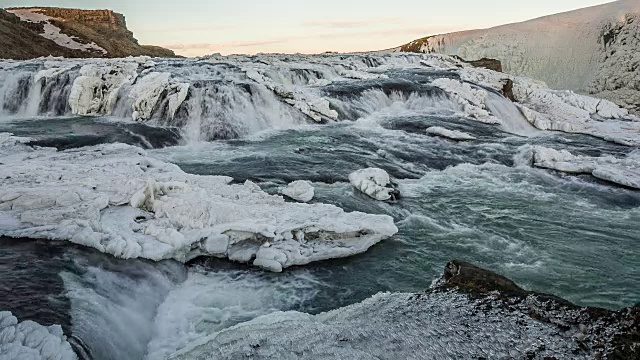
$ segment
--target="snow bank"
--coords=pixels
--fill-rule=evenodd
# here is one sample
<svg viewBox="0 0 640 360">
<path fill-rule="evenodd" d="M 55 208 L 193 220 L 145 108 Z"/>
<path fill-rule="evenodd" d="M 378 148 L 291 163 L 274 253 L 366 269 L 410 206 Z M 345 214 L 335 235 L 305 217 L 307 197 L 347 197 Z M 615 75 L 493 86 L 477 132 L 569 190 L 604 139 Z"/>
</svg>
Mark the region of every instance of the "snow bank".
<svg viewBox="0 0 640 360">
<path fill-rule="evenodd" d="M 369 168 L 356 171 L 349 175 L 349 180 L 354 187 L 370 197 L 380 201 L 384 201 L 394 199 L 398 196 L 397 190 L 392 187 L 390 178 L 387 172 L 378 168 Z"/>
<path fill-rule="evenodd" d="M 216 256 L 261 267 L 273 271 L 280 271 L 284 268 L 332 258 L 344 257 L 364 252 L 373 245 L 397 232 L 392 217 L 346 212 L 334 206 L 322 204 L 311 205 L 288 203 L 281 197 L 268 195 L 253 185 L 231 185 L 232 178 L 217 176 L 198 176 L 184 173 L 177 166 L 149 158 L 142 149 L 121 144 L 102 145 L 60 152 L 47 148 L 34 149 L 17 143 L 15 138 L 5 136 L 0 144 L 0 178 L 5 179 L 0 190 L 0 217 L 16 219 L 4 222 L 0 234 L 5 236 L 65 240 L 94 248 L 121 258 L 174 259 L 184 262 L 199 256 Z"/>
<path fill-rule="evenodd" d="M 314 189 L 310 182 L 304 180 L 301 180 L 290 183 L 285 189 L 282 190 L 282 194 L 292 199 L 297 201 L 306 203 L 311 201 L 314 196 Z"/>
<path fill-rule="evenodd" d="M 19 322 L 10 312 L 0 312 L 0 360 L 68 360 L 77 359 L 77 357 L 63 332 L 62 328 L 58 325 L 45 327 L 32 321 Z"/>
<path fill-rule="evenodd" d="M 455 130 L 450 130 L 437 126 L 426 129 L 426 133 L 430 135 L 434 135 L 444 137 L 452 140 L 465 141 L 475 140 L 477 138 L 467 133 Z"/>
<path fill-rule="evenodd" d="M 572 174 L 590 174 L 597 178 L 611 182 L 620 185 L 633 188 L 640 189 L 640 156 L 636 153 L 631 153 L 627 158 L 621 159 L 610 156 L 597 157 L 581 156 L 576 156 L 565 150 L 557 150 L 539 146 L 532 147 L 533 165 L 537 167 L 549 169 Z"/>
</svg>

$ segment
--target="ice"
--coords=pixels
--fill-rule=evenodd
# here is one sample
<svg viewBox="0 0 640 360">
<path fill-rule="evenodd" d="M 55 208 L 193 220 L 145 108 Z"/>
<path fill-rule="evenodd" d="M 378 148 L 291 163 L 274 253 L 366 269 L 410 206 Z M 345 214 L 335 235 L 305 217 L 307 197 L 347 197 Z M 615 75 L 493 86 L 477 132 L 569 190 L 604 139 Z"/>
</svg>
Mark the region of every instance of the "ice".
<svg viewBox="0 0 640 360">
<path fill-rule="evenodd" d="M 465 83 L 457 80 L 445 78 L 433 80 L 432 85 L 440 88 L 451 94 L 463 108 L 465 115 L 473 118 L 481 122 L 489 124 L 501 124 L 500 120 L 489 113 L 486 108 L 486 102 L 488 95 L 486 91 L 472 87 L 469 83 Z"/>
<path fill-rule="evenodd" d="M 310 182 L 304 180 L 301 180 L 290 183 L 285 189 L 282 190 L 282 194 L 294 200 L 305 203 L 309 202 L 313 199 L 314 195 L 314 189 Z"/>
<path fill-rule="evenodd" d="M 640 100 L 640 85 L 637 67 L 640 42 L 637 35 L 640 18 L 640 3 L 635 0 L 619 0 L 605 4 L 553 15 L 518 23 L 504 25 L 487 29 L 465 31 L 428 37 L 408 44 L 412 51 L 457 55 L 467 60 L 487 58 L 500 60 L 506 73 L 518 76 L 526 76 L 546 81 L 553 89 L 568 89 L 583 94 L 590 94 L 616 102 L 623 107 L 637 111 Z"/>
<path fill-rule="evenodd" d="M 80 71 L 80 76 L 75 79 L 69 97 L 69 104 L 74 114 L 81 115 L 98 115 L 111 114 L 115 107 L 118 94 L 122 87 L 133 82 L 138 76 L 137 72 L 138 64 L 134 62 L 106 61 L 100 64 L 88 64 L 83 66 Z M 44 71 L 50 71 L 50 69 Z"/>
<path fill-rule="evenodd" d="M 442 127 L 435 126 L 426 129 L 427 134 L 439 136 L 447 138 L 452 140 L 465 141 L 476 140 L 476 137 L 464 132 L 453 130 L 446 129 Z"/>
<path fill-rule="evenodd" d="M 263 54 L 254 56 L 217 56 L 195 59 L 159 59 L 152 61 L 146 58 L 72 60 L 68 59 L 39 59 L 23 62 L 20 72 L 15 70 L 15 62 L 0 62 L 0 109 L 11 115 L 104 115 L 147 122 L 156 125 L 180 127 L 188 142 L 236 138 L 269 129 L 287 129 L 309 123 L 326 123 L 367 119 L 384 112 L 446 110 L 483 123 L 499 125 L 503 131 L 526 136 L 539 135 L 536 129 L 581 133 L 632 146 L 640 144 L 640 119 L 611 102 L 566 91 L 553 90 L 540 81 L 473 67 L 454 58 L 435 54 L 406 54 L 286 55 Z M 407 82 L 399 74 L 418 72 L 425 69 L 434 74 L 423 85 L 399 86 L 396 81 Z M 509 84 L 515 103 L 502 95 Z M 358 89 L 345 95 L 344 87 Z"/>
<path fill-rule="evenodd" d="M 637 189 L 640 189 L 640 159 L 634 156 L 630 156 L 621 159 L 610 156 L 595 157 L 585 156 L 576 156 L 565 150 L 557 150 L 540 146 L 536 146 L 531 149 L 533 157 L 533 166 L 555 170 L 562 172 L 576 174 L 590 174 L 597 178 L 611 182 L 620 185 Z"/>
<path fill-rule="evenodd" d="M 77 357 L 63 332 L 62 328 L 58 325 L 46 327 L 32 321 L 17 322 L 19 320 L 9 312 L 0 312 L 0 360 L 66 360 L 77 359 Z"/>
<path fill-rule="evenodd" d="M 501 306 L 481 310 L 477 307 L 479 303 L 461 294 L 453 292 L 430 292 L 425 294 L 398 294 L 382 293 L 355 305 L 314 316 L 305 313 L 291 312 L 274 313 L 215 333 L 196 341 L 169 357 L 174 360 L 191 359 L 293 359 L 422 359 L 463 358 L 526 358 L 529 352 L 544 356 L 555 356 L 585 359 L 585 355 L 573 355 L 575 341 L 560 333 L 555 326 L 536 321 L 527 315 L 526 311 L 512 312 L 501 310 Z"/>
<path fill-rule="evenodd" d="M 560 91 L 550 89 L 542 82 L 527 78 L 510 76 L 492 71 L 465 66 L 460 71 L 461 80 L 445 79 L 436 79 L 433 84 L 450 93 L 465 105 L 465 114 L 476 120 L 486 122 L 486 119 L 497 119 L 505 131 L 523 135 L 538 135 L 523 125 L 521 119 L 527 119 L 536 129 L 586 134 L 625 145 L 634 146 L 640 145 L 640 119 L 632 115 L 626 110 L 608 101 L 577 94 L 571 91 Z M 513 94 L 517 102 L 508 108 L 503 99 L 494 94 L 502 91 L 505 78 L 513 82 Z M 482 85 L 486 88 L 473 88 L 468 82 Z M 483 117 L 486 111 L 490 109 L 490 118 Z M 486 89 L 492 89 L 494 93 Z"/>
<path fill-rule="evenodd" d="M 5 179 L 0 190 L 0 216 L 19 219 L 20 227 L 0 228 L 0 235 L 72 241 L 121 258 L 173 259 L 184 262 L 199 256 L 215 256 L 255 265 L 273 271 L 280 271 L 284 268 L 332 258 L 346 257 L 363 252 L 378 242 L 395 234 L 397 230 L 391 217 L 354 212 L 349 214 L 332 205 L 286 203 L 282 197 L 269 195 L 253 186 L 230 184 L 231 178 L 219 176 L 202 176 L 186 174 L 176 166 L 149 157 L 139 148 L 121 144 L 103 145 L 59 152 L 48 148 L 33 149 L 15 142 L 15 138 L 4 136 L 5 141 L 0 144 L 0 178 Z"/>
<path fill-rule="evenodd" d="M 180 83 L 172 84 L 170 80 L 171 73 L 150 72 L 136 82 L 129 93 L 129 97 L 133 102 L 132 106 L 133 114 L 132 113 L 133 120 L 142 121 L 150 119 L 155 108 L 163 95 L 168 98 L 168 111 L 166 115 L 169 119 L 173 119 L 178 108 L 185 100 L 188 94 L 189 84 Z"/>
<path fill-rule="evenodd" d="M 384 201 L 393 199 L 397 195 L 396 190 L 392 187 L 389 175 L 386 171 L 378 168 L 369 168 L 356 171 L 349 175 L 349 180 L 354 187 L 375 200 Z"/>
</svg>

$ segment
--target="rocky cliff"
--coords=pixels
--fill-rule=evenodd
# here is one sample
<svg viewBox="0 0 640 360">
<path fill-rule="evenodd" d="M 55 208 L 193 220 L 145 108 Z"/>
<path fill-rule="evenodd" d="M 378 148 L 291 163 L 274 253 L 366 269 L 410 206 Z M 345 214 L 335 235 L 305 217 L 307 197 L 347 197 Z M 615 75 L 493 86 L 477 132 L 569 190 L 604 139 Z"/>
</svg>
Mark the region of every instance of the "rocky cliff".
<svg viewBox="0 0 640 360">
<path fill-rule="evenodd" d="M 26 59 L 52 55 L 74 58 L 80 58 L 103 57 L 112 58 L 143 55 L 157 57 L 175 57 L 175 53 L 170 50 L 153 46 L 140 45 L 131 31 L 127 29 L 125 17 L 121 14 L 108 10 L 87 10 L 56 8 L 8 8 L 0 10 L 0 58 L 21 59 Z"/>
<path fill-rule="evenodd" d="M 490 58 L 500 60 L 506 73 L 531 77 L 545 81 L 551 88 L 572 90 L 610 100 L 636 113 L 640 112 L 640 0 L 620 0 L 611 3 L 540 18 L 521 23 L 506 25 L 488 29 L 467 31 L 426 37 L 401 46 L 395 51 L 430 53 L 440 53 L 459 56 L 468 60 Z"/>
</svg>

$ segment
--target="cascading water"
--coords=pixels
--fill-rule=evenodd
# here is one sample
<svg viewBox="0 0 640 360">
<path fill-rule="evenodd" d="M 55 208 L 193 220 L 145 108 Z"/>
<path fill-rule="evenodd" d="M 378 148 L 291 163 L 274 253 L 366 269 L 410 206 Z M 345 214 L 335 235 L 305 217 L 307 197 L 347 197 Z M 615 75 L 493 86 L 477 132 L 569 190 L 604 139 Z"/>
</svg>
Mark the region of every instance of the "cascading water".
<svg viewBox="0 0 640 360">
<path fill-rule="evenodd" d="M 586 174 L 566 176 L 533 167 L 534 147 L 559 148 L 575 155 L 614 159 L 603 165 L 635 163 L 629 147 L 605 141 L 610 135 L 632 134 L 622 140 L 631 141 L 636 120 L 618 112 L 592 122 L 588 98 L 541 88 L 538 84 L 514 77 L 514 89 L 522 94 L 517 105 L 500 95 L 502 74 L 468 67 L 456 60 L 435 55 L 381 54 L 333 55 L 285 55 L 232 56 L 195 59 L 34 60 L 25 62 L 0 62 L 0 175 L 4 182 L 0 190 L 0 236 L 6 230 L 27 238 L 33 227 L 25 222 L 54 221 L 35 230 L 49 235 L 62 224 L 77 236 L 58 231 L 58 242 L 0 238 L 0 268 L 5 269 L 0 287 L 0 310 L 10 310 L 19 318 L 61 325 L 82 359 L 162 360 L 206 336 L 267 313 L 290 310 L 318 313 L 350 305 L 382 292 L 419 292 L 441 275 L 444 264 L 456 257 L 502 273 L 528 289 L 559 295 L 581 305 L 619 308 L 640 302 L 637 242 L 640 197 L 636 191 L 608 184 Z M 388 216 L 400 231 L 359 256 L 290 267 L 276 275 L 226 259 L 198 258 L 182 264 L 181 254 L 194 252 L 210 240 L 199 222 L 206 218 L 229 223 L 241 215 L 249 219 L 243 230 L 264 219 L 281 224 L 307 219 L 314 223 L 323 216 L 302 216 L 325 203 L 345 210 Z M 349 183 L 349 173 L 373 166 L 388 172 L 402 197 L 394 202 L 378 202 L 360 193 Z M 571 118 L 581 131 L 595 124 L 607 124 L 615 132 L 578 134 L 537 131 L 530 125 Z M 173 195 L 195 194 L 184 200 L 180 226 L 174 226 L 173 208 L 166 206 L 167 216 L 152 227 L 140 228 L 157 215 L 148 211 L 153 200 L 160 204 Z M 275 196 L 296 179 L 311 181 L 315 195 L 310 204 L 296 204 Z M 170 248 L 178 261 L 118 260 L 107 254 L 115 248 L 132 250 L 118 253 L 126 257 Z M 40 181 L 41 156 L 69 166 L 49 177 L 70 191 L 48 187 L 49 181 Z M 445 132 L 428 132 L 432 127 L 469 134 L 468 141 L 447 137 Z M 85 195 L 114 190 L 116 198 L 97 197 L 86 205 Z M 133 196 L 152 193 L 141 208 L 131 207 Z M 278 211 L 270 204 L 299 205 L 299 213 Z M 136 212 L 130 223 L 119 222 L 119 210 Z M 466 340 L 460 351 L 474 354 L 479 343 Z M 230 185 L 243 191 L 220 192 L 213 201 L 206 195 Z M 36 187 L 38 196 L 21 200 L 20 193 Z M 268 226 L 252 240 L 259 241 L 279 226 Z M 93 161 L 91 166 L 73 159 L 80 153 Z M 231 185 L 212 179 L 211 175 L 233 178 Z M 197 239 L 186 245 L 176 233 Z M 394 332 L 383 327 L 378 335 L 385 338 Z M 97 249 L 68 245 L 71 240 Z M 147 150 L 133 148 L 112 143 L 127 143 Z M 268 209 L 255 216 L 257 205 Z M 6 132 L 31 139 L 13 139 Z M 222 203 L 230 211 L 217 213 Z M 82 225 L 91 236 L 76 231 Z M 144 190 L 130 194 L 122 189 Z M 253 352 L 263 344 L 251 344 Z"/>
<path fill-rule="evenodd" d="M 354 58 L 339 65 L 320 62 L 310 63 L 287 57 L 273 58 L 274 65 L 268 67 L 252 58 L 240 58 L 188 60 L 157 60 L 135 59 L 107 61 L 80 61 L 70 64 L 60 61 L 32 61 L 26 64 L 0 69 L 0 108 L 5 116 L 21 117 L 91 115 L 111 116 L 125 120 L 130 118 L 153 125 L 181 128 L 186 142 L 193 142 L 235 138 L 269 129 L 287 129 L 300 124 L 344 120 L 354 120 L 395 105 L 412 109 L 440 107 L 460 110 L 458 106 L 450 101 L 446 93 L 428 85 L 428 80 L 450 74 L 434 72 L 411 79 L 406 78 L 411 72 L 394 74 L 399 80 L 390 80 L 388 75 L 368 71 L 381 66 L 420 66 L 420 58 L 411 56 L 386 59 L 363 56 Z"/>
</svg>

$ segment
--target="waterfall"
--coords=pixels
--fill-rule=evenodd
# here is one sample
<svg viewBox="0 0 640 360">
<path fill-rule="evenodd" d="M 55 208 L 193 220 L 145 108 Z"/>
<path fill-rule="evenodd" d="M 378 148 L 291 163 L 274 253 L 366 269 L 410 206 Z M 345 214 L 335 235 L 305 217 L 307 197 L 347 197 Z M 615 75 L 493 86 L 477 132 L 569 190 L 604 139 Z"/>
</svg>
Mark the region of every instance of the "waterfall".
<svg viewBox="0 0 640 360">
<path fill-rule="evenodd" d="M 284 55 L 236 56 L 193 59 L 155 59 L 143 58 L 75 60 L 53 59 L 0 63 L 0 110 L 4 116 L 30 117 L 41 116 L 107 116 L 126 121 L 138 121 L 154 126 L 179 128 L 186 142 L 232 139 L 271 129 L 288 129 L 302 124 L 357 120 L 380 112 L 417 111 L 435 109 L 457 112 L 462 108 L 447 92 L 431 85 L 432 80 L 442 77 L 457 77 L 455 73 L 438 69 L 443 60 L 434 65 L 427 63 L 423 56 L 405 54 L 386 56 L 362 55 L 324 55 L 318 56 Z M 490 108 L 508 118 L 518 113 L 514 106 L 510 107 L 500 98 L 491 99 Z M 515 131 L 524 131 L 521 123 Z"/>
</svg>

